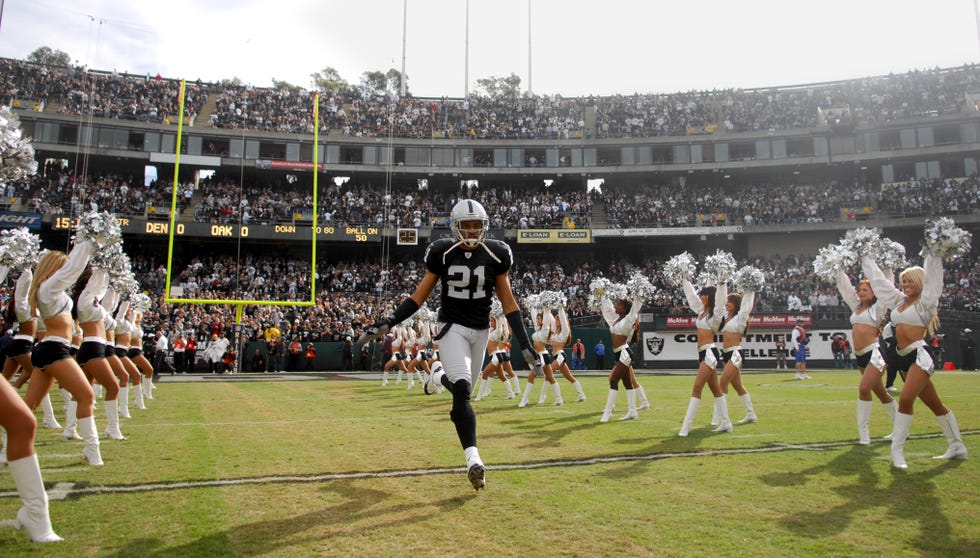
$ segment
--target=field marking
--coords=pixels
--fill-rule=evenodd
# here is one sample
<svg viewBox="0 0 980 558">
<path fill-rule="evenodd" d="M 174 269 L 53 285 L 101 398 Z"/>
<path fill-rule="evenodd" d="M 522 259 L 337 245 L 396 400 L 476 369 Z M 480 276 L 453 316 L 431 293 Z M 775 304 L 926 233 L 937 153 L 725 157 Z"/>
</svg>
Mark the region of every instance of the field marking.
<svg viewBox="0 0 980 558">
<path fill-rule="evenodd" d="M 67 500 L 92 495 L 128 494 L 186 489 L 285 483 L 314 483 L 358 479 L 416 477 L 465 473 L 465 467 L 439 467 L 439 468 L 349 472 L 305 475 L 282 475 L 233 479 L 218 479 L 166 482 L 129 485 L 102 485 L 92 486 L 69 482 L 60 482 L 48 489 L 49 500 Z M 740 455 L 794 451 L 819 451 L 841 447 L 854 446 L 856 442 L 850 441 L 805 443 L 801 444 L 777 442 L 762 447 L 722 449 L 661 453 L 641 455 L 602 456 L 573 459 L 561 459 L 519 463 L 503 463 L 486 466 L 488 471 L 532 470 L 559 467 L 576 467 L 612 463 L 651 461 L 679 458 L 708 457 L 723 455 Z M 940 438 L 942 433 L 909 436 L 914 440 Z M 19 497 L 15 491 L 0 492 L 0 499 Z M 980 430 L 963 431 L 962 435 L 980 435 Z M 876 443 L 884 444 L 888 442 L 882 439 Z"/>
</svg>

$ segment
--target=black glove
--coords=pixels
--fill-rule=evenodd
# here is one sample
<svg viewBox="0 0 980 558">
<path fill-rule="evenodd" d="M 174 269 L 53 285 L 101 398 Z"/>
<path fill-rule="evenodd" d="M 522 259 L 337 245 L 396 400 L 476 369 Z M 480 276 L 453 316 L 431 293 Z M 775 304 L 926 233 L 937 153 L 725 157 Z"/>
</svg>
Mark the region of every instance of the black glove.
<svg viewBox="0 0 980 558">
<path fill-rule="evenodd" d="M 362 344 L 374 341 L 385 336 L 389 332 L 390 327 L 387 321 L 383 321 L 374 324 L 368 327 L 362 335 L 358 338 L 357 343 Z"/>
<path fill-rule="evenodd" d="M 522 354 L 528 365 L 531 366 L 535 373 L 539 375 L 543 375 L 543 356 L 528 349 L 523 349 Z"/>
</svg>

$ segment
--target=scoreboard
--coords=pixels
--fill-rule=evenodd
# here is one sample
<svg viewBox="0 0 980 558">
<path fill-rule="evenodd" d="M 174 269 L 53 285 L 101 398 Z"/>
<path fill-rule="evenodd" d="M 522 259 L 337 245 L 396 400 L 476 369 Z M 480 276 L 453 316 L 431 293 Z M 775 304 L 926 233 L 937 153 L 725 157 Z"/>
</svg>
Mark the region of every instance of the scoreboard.
<svg viewBox="0 0 980 558">
<path fill-rule="evenodd" d="M 197 238 L 280 240 L 310 241 L 312 234 L 312 227 L 308 225 L 215 224 L 191 222 L 179 222 L 174 224 L 174 236 Z M 381 242 L 381 227 L 371 226 L 350 226 L 318 225 L 316 235 L 317 241 L 350 242 Z M 127 234 L 151 236 L 169 236 L 171 222 L 121 217 L 118 219 L 122 233 Z M 53 226 L 55 230 L 73 230 L 77 220 L 62 215 L 54 218 Z"/>
</svg>

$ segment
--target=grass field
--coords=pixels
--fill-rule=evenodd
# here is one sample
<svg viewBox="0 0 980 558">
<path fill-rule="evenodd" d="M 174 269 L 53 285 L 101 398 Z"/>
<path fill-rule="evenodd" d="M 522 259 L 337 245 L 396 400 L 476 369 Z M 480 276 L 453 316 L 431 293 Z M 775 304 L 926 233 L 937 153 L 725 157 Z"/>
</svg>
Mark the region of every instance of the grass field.
<svg viewBox="0 0 980 558">
<path fill-rule="evenodd" d="M 690 394 L 693 376 L 640 376 L 653 406 L 634 421 L 598 423 L 607 388 L 605 377 L 582 377 L 589 400 L 576 404 L 571 386 L 561 380 L 566 405 L 517 407 L 498 382 L 490 398 L 477 403 L 479 448 L 488 466 L 486 491 L 476 492 L 469 486 L 449 412 L 449 394 L 428 397 L 401 384 L 381 387 L 379 381 L 337 378 L 285 381 L 209 378 L 191 382 L 162 378 L 148 409 L 123 420 L 124 441 L 103 440 L 104 468 L 84 465 L 79 442 L 65 442 L 57 430 L 42 430 L 36 439 L 55 529 L 67 541 L 41 547 L 10 527 L 20 504 L 5 468 L 0 476 L 0 556 L 450 556 L 980 556 L 980 373 L 939 372 L 935 379 L 944 402 L 955 411 L 972 459 L 952 462 L 931 459 L 947 447 L 933 415 L 919 402 L 906 452 L 910 468 L 904 473 L 890 469 L 887 415 L 877 402 L 872 413 L 872 446 L 856 445 L 855 411 L 857 372 L 815 371 L 811 380 L 794 382 L 791 373 L 745 374 L 760 420 L 727 434 L 710 433 L 710 391 L 689 438 L 676 437 Z M 728 401 L 734 421 L 745 413 L 733 392 Z M 616 418 L 625 412 L 625 394 L 621 394 Z M 96 416 L 104 430 L 101 405 Z"/>
</svg>

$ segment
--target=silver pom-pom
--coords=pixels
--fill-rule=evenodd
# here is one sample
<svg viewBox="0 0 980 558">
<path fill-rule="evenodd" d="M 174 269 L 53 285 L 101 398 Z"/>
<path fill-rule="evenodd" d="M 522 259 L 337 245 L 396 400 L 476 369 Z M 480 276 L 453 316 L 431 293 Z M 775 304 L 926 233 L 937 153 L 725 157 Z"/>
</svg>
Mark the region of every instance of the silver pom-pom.
<svg viewBox="0 0 980 558">
<path fill-rule="evenodd" d="M 648 278 L 638 272 L 632 276 L 626 283 L 626 289 L 629 297 L 635 300 L 651 300 L 658 289 L 650 282 Z"/>
<path fill-rule="evenodd" d="M 907 267 L 909 265 L 906 256 L 906 250 L 903 245 L 888 238 L 882 238 L 877 250 L 873 258 L 881 269 L 893 270 Z"/>
<path fill-rule="evenodd" d="M 694 257 L 689 253 L 685 251 L 670 258 L 665 264 L 662 271 L 664 278 L 670 286 L 680 287 L 685 280 L 692 281 L 696 272 L 696 263 Z"/>
<path fill-rule="evenodd" d="M 925 232 L 923 254 L 927 251 L 936 255 L 945 261 L 952 261 L 970 252 L 972 243 L 972 234 L 956 226 L 952 219 L 945 217 L 927 221 Z"/>
<path fill-rule="evenodd" d="M 554 309 L 564 308 L 567 302 L 565 295 L 559 291 L 553 291 L 547 290 L 539 293 L 538 298 L 541 308 Z"/>
<path fill-rule="evenodd" d="M 93 267 L 98 269 L 109 270 L 128 264 L 122 264 L 120 261 L 125 255 L 122 248 L 122 245 L 117 243 L 109 246 L 104 249 L 95 251 L 90 258 L 90 262 Z"/>
<path fill-rule="evenodd" d="M 612 301 L 628 299 L 629 294 L 626 285 L 612 282 L 606 290 L 606 298 Z"/>
<path fill-rule="evenodd" d="M 709 273 L 703 271 L 697 275 L 696 279 L 693 283 L 696 289 L 700 289 L 705 287 L 714 286 L 717 284 L 714 279 Z"/>
<path fill-rule="evenodd" d="M 111 264 L 107 270 L 109 274 L 109 286 L 122 296 L 128 294 L 138 292 L 138 284 L 131 270 L 131 264 L 129 258 L 125 253 L 121 253 Z"/>
<path fill-rule="evenodd" d="M 29 232 L 27 228 L 22 227 L 0 231 L 0 264 L 14 270 L 23 270 L 35 267 L 39 259 L 40 249 L 40 237 Z"/>
<path fill-rule="evenodd" d="M 732 254 L 718 249 L 715 254 L 707 257 L 704 264 L 704 270 L 713 278 L 712 283 L 722 283 L 728 281 L 737 269 L 737 265 Z"/>
<path fill-rule="evenodd" d="M 532 311 L 540 311 L 543 307 L 539 294 L 532 294 L 527 296 L 524 298 L 525 307 Z"/>
<path fill-rule="evenodd" d="M 2 106 L 0 110 L 0 184 L 17 181 L 36 174 L 38 165 L 35 156 L 35 151 L 29 139 L 23 138 L 19 118 L 8 106 Z"/>
<path fill-rule="evenodd" d="M 504 315 L 502 304 L 499 299 L 495 298 L 492 301 L 490 311 L 490 316 L 496 320 L 501 319 Z"/>
<path fill-rule="evenodd" d="M 849 252 L 857 255 L 855 261 L 866 255 L 873 255 L 878 252 L 881 241 L 880 231 L 875 228 L 857 228 L 848 231 L 845 236 L 841 241 L 841 245 Z"/>
<path fill-rule="evenodd" d="M 765 284 L 765 276 L 763 272 L 756 267 L 747 265 L 739 269 L 734 275 L 733 280 L 736 290 L 743 293 L 748 292 L 760 292 Z"/>
<path fill-rule="evenodd" d="M 813 262 L 814 273 L 823 280 L 831 283 L 835 282 L 838 270 L 846 270 L 850 264 L 854 261 L 855 255 L 846 247 L 841 244 L 832 244 L 820 249 Z"/>
<path fill-rule="evenodd" d="M 76 241 L 91 240 L 99 251 L 122 241 L 121 230 L 117 218 L 108 212 L 88 212 L 80 215 L 76 231 Z"/>
<path fill-rule="evenodd" d="M 136 312 L 145 313 L 151 306 L 151 299 L 146 293 L 135 293 L 130 298 L 132 307 Z"/>
<path fill-rule="evenodd" d="M 596 298 L 599 302 L 606 298 L 606 292 L 611 284 L 610 280 L 602 277 L 592 280 L 589 288 L 590 296 Z"/>
</svg>

